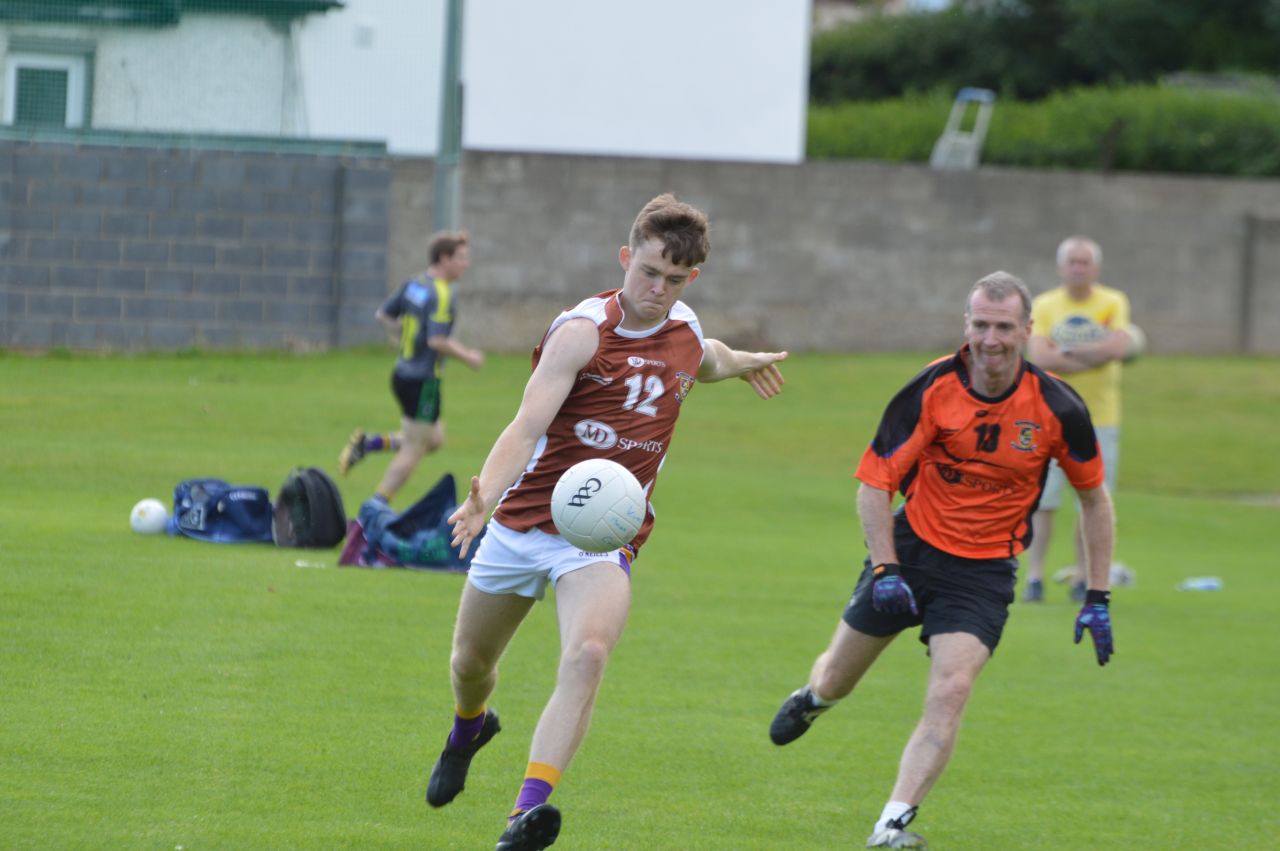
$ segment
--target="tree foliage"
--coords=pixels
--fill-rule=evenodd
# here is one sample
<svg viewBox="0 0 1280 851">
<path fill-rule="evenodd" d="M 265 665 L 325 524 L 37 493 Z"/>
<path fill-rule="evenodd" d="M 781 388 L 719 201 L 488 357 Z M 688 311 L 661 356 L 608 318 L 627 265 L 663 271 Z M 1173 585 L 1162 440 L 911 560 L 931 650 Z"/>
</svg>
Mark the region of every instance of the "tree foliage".
<svg viewBox="0 0 1280 851">
<path fill-rule="evenodd" d="M 1006 97 L 1034 100 L 1073 86 L 1153 82 L 1173 70 L 1280 72 L 1280 0 L 1005 0 L 966 0 L 944 11 L 876 17 L 815 36 L 811 54 L 811 98 L 817 103 L 882 99 L 910 92 L 953 91 L 967 85 L 993 89 Z"/>
</svg>

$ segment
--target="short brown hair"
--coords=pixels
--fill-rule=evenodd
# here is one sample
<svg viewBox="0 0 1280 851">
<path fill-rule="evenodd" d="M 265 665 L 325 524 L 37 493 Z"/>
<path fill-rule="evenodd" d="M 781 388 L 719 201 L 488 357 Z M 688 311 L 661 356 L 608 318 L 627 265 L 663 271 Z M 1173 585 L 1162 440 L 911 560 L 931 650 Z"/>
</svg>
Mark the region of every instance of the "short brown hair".
<svg viewBox="0 0 1280 851">
<path fill-rule="evenodd" d="M 678 200 L 670 193 L 664 193 L 650 200 L 639 213 L 631 229 L 629 244 L 633 251 L 649 239 L 659 239 L 663 245 L 662 255 L 678 265 L 691 267 L 704 262 L 709 252 L 709 223 L 706 215 L 690 205 Z"/>
<path fill-rule="evenodd" d="M 1022 280 L 1011 274 L 1003 271 L 996 271 L 985 276 L 974 283 L 966 299 L 965 316 L 970 316 L 973 295 L 980 290 L 991 301 L 1001 302 L 1016 293 L 1022 301 L 1022 318 L 1025 323 L 1031 319 L 1031 297 L 1028 287 Z"/>
<path fill-rule="evenodd" d="M 440 231 L 432 236 L 429 243 L 429 263 L 434 264 L 445 258 L 453 256 L 460 247 L 468 244 L 469 238 L 467 231 Z"/>
</svg>

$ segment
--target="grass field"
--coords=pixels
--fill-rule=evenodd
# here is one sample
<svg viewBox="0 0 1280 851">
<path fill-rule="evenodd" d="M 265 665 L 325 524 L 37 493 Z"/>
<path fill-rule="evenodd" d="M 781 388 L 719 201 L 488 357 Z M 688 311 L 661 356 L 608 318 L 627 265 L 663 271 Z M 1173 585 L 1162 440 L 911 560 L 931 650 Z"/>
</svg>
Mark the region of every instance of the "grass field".
<svg viewBox="0 0 1280 851">
<path fill-rule="evenodd" d="M 476 760 L 467 791 L 449 808 L 431 811 L 421 798 L 452 713 L 446 662 L 461 576 L 336 568 L 336 553 L 208 544 L 130 533 L 126 514 L 140 497 L 168 498 L 179 479 L 207 475 L 276 489 L 293 464 L 333 466 L 350 428 L 394 426 L 384 351 L 315 356 L 0 357 L 0 849 L 491 849 L 519 786 L 532 727 L 552 685 L 557 645 L 552 599 L 535 608 L 507 655 L 495 700 L 505 731 Z M 635 565 L 632 618 L 606 677 L 590 736 L 553 798 L 566 817 L 558 849 L 822 849 L 860 847 L 889 792 L 902 746 L 918 716 L 928 662 L 913 635 L 894 644 L 856 693 L 792 747 L 774 748 L 765 733 L 772 714 L 828 639 L 863 558 L 850 474 L 889 395 L 924 363 L 925 356 L 801 357 L 786 364 L 787 392 L 765 404 L 739 383 L 694 389 L 658 490 L 659 529 Z M 1058 586 L 1043 606 L 1016 605 L 1002 647 L 978 683 L 952 763 L 915 822 L 936 849 L 1266 848 L 1277 845 L 1280 554 L 1280 363 L 1273 360 L 1149 358 L 1129 370 L 1118 512 L 1119 558 L 1137 570 L 1137 585 L 1115 592 L 1116 658 L 1103 670 L 1070 636 L 1075 609 Z M 470 476 L 517 405 L 528 359 L 492 357 L 481 373 L 452 368 L 444 398 L 450 443 L 420 468 L 402 505 L 446 470 Z M 386 459 L 374 455 L 341 482 L 350 512 L 376 485 Z M 1225 579 L 1219 593 L 1176 592 L 1180 579 L 1209 573 Z M 1058 536 L 1051 564 L 1068 562 L 1069 537 Z"/>
</svg>

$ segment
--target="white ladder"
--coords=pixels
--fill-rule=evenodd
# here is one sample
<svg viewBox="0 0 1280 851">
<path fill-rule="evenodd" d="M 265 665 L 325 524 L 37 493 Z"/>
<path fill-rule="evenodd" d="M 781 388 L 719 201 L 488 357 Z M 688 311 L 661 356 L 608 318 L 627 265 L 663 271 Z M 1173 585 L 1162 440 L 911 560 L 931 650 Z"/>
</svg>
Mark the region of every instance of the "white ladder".
<svg viewBox="0 0 1280 851">
<path fill-rule="evenodd" d="M 937 169 L 975 169 L 978 165 L 996 95 L 991 90 L 966 86 L 959 91 L 952 106 L 945 130 L 935 144 L 930 159 L 931 167 Z M 976 104 L 977 109 L 971 130 L 962 130 L 970 104 Z"/>
</svg>

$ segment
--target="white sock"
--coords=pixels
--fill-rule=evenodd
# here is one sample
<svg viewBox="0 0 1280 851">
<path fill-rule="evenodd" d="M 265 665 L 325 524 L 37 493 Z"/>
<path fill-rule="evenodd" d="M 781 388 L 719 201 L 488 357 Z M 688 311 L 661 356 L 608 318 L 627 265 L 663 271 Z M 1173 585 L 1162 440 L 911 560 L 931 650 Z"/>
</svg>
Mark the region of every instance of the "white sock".
<svg viewBox="0 0 1280 851">
<path fill-rule="evenodd" d="M 904 802 L 896 801 L 889 801 L 885 806 L 881 816 L 873 831 L 878 832 L 885 829 L 889 821 L 899 818 L 907 812 L 912 809 L 912 805 Z"/>
<path fill-rule="evenodd" d="M 819 695 L 811 685 L 809 689 L 811 701 L 814 706 L 822 708 L 833 706 L 840 701 L 837 699 L 829 700 Z"/>
</svg>

